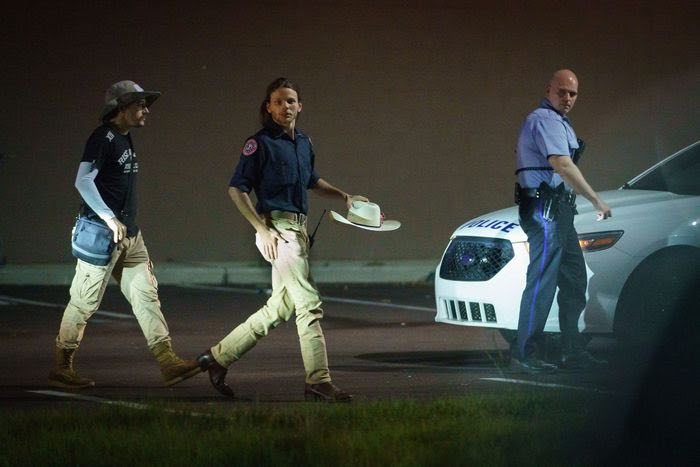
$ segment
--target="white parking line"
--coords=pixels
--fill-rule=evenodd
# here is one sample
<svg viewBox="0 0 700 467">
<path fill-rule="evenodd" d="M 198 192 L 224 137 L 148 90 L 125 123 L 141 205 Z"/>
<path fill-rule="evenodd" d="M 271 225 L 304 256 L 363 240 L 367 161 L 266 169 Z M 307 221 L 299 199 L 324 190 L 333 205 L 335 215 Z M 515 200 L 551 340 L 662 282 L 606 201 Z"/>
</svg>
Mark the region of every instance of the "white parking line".
<svg viewBox="0 0 700 467">
<path fill-rule="evenodd" d="M 514 384 L 518 384 L 552 388 L 567 389 L 582 391 L 592 392 L 611 395 L 618 395 L 617 392 L 587 387 L 566 385 L 554 383 L 546 383 L 535 381 L 504 378 L 480 378 L 481 380 Z"/>
<path fill-rule="evenodd" d="M 435 308 L 399 304 L 376 301 L 372 301 L 352 299 L 337 297 L 321 296 L 324 302 L 346 303 L 350 304 L 370 306 L 396 308 L 405 310 L 424 311 L 435 313 Z M 193 289 L 204 290 L 253 294 L 264 294 L 268 296 L 272 293 L 270 289 L 259 289 L 241 288 L 218 286 L 211 286 L 191 284 L 182 284 L 178 287 Z"/>
<path fill-rule="evenodd" d="M 0 301 L 4 301 L 13 304 L 24 304 L 43 307 L 64 309 L 67 305 L 62 304 L 38 301 L 24 299 L 10 296 L 0 295 Z M 134 315 L 130 314 L 121 313 L 103 310 L 98 310 L 99 316 L 104 316 L 123 319 L 134 319 Z"/>
<path fill-rule="evenodd" d="M 97 397 L 51 390 L 30 390 L 26 392 L 49 396 L 85 401 L 117 406 L 141 410 L 153 409 L 153 407 L 146 404 L 115 400 L 111 400 Z M 214 415 L 195 412 L 188 412 L 171 409 L 159 409 L 167 413 L 182 414 L 196 417 L 201 416 L 212 416 Z"/>
</svg>

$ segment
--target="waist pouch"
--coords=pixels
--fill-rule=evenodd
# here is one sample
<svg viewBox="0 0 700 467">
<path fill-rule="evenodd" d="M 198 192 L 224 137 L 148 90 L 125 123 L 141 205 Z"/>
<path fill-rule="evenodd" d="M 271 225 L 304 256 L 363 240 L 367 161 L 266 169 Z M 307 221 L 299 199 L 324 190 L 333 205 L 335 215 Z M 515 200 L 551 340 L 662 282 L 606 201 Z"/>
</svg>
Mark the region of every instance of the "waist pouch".
<svg viewBox="0 0 700 467">
<path fill-rule="evenodd" d="M 113 240 L 113 233 L 105 223 L 100 220 L 96 220 L 83 217 L 78 217 L 72 231 L 71 239 L 72 255 L 77 258 L 94 265 L 102 266 L 106 265 L 110 262 L 115 244 Z"/>
</svg>

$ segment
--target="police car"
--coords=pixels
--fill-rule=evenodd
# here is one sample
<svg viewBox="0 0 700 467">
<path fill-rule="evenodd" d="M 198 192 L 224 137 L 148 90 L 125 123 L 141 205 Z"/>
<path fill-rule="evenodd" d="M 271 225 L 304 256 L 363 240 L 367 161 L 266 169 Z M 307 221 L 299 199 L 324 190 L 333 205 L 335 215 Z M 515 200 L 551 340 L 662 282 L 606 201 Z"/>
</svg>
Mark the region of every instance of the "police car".
<svg viewBox="0 0 700 467">
<path fill-rule="evenodd" d="M 582 333 L 613 335 L 629 343 L 649 342 L 674 312 L 697 312 L 698 307 L 692 296 L 700 287 L 700 140 L 658 163 L 615 190 L 598 192 L 612 210 L 613 218 L 597 222 L 594 207 L 581 196 L 577 200 L 579 214 L 574 219 L 588 271 L 587 305 L 578 322 Z M 517 326 L 520 300 L 529 261 L 527 237 L 519 225 L 517 205 L 468 220 L 453 233 L 435 273 L 436 322 L 498 329 L 507 341 L 514 339 Z M 559 333 L 558 308 L 555 298 L 545 328 L 546 332 Z"/>
</svg>

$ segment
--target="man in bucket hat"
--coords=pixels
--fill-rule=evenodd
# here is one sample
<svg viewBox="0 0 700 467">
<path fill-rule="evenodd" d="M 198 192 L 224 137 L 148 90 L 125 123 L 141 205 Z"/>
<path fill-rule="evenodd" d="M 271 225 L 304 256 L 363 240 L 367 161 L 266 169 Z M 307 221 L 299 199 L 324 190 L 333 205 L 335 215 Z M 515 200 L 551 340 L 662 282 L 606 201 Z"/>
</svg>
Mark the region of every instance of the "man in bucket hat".
<svg viewBox="0 0 700 467">
<path fill-rule="evenodd" d="M 173 385 L 200 372 L 196 360 L 182 360 L 173 352 L 167 324 L 160 308 L 156 280 L 153 274 L 152 265 L 141 232 L 136 223 L 137 204 L 136 183 L 139 166 L 130 133 L 131 128 L 139 128 L 145 125 L 150 106 L 161 94 L 156 91 L 146 91 L 133 81 L 126 80 L 115 83 L 107 90 L 104 107 L 100 113 L 101 124 L 88 139 L 77 173 L 75 185 L 82 199 L 79 216 L 106 224 L 112 232 L 115 246 L 106 265 L 96 265 L 79 258 L 70 290 L 70 300 L 65 309 L 56 341 L 56 364 L 49 374 L 49 383 L 54 386 L 76 389 L 94 386 L 94 381 L 79 375 L 73 366 L 74 356 L 82 340 L 87 321 L 97 311 L 110 278 L 114 277 L 131 306 L 147 342 L 159 365 L 165 385 Z"/>
</svg>

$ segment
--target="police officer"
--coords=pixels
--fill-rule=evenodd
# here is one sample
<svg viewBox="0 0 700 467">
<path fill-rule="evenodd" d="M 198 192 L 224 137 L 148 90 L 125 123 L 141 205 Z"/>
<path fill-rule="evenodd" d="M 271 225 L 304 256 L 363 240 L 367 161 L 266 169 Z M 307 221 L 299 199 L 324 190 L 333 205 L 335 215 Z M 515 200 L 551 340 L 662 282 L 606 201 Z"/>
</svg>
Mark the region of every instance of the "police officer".
<svg viewBox="0 0 700 467">
<path fill-rule="evenodd" d="M 273 329 L 296 314 L 296 323 L 306 376 L 305 397 L 310 400 L 339 401 L 350 401 L 353 396 L 333 385 L 329 372 L 325 342 L 320 322 L 323 315 L 320 296 L 309 271 L 309 237 L 306 230 L 307 190 L 311 190 L 320 195 L 344 201 L 348 210 L 354 201 L 369 201 L 363 196 L 349 195 L 320 178 L 314 168 L 315 156 L 310 138 L 296 128 L 296 120 L 302 109 L 298 86 L 285 78 L 278 78 L 269 85 L 260 112 L 263 128 L 245 142 L 240 160 L 230 181 L 229 194 L 237 208 L 256 231 L 256 245 L 262 255 L 272 266 L 272 293 L 265 305 L 198 358 L 201 369 L 208 372 L 210 381 L 216 390 L 228 397 L 234 397 L 233 391 L 225 382 L 228 367 L 240 358 Z M 254 206 L 250 196 L 251 191 L 255 192 L 258 203 Z"/>
<path fill-rule="evenodd" d="M 611 210 L 589 185 L 574 161 L 576 154 L 582 147 L 567 116 L 578 98 L 578 79 L 571 70 L 563 69 L 555 72 L 545 87 L 545 97 L 538 108 L 528 115 L 520 132 L 517 147 L 517 170 L 516 201 L 519 205 L 520 223 L 528 238 L 530 261 L 527 271 L 526 285 L 521 298 L 517 340 L 511 345 L 512 363 L 515 370 L 531 373 L 556 371 L 557 366 L 543 361 L 541 357 L 543 330 L 558 286 L 559 321 L 562 339 L 562 353 L 560 363 L 564 368 L 585 368 L 604 363 L 586 352 L 578 328 L 578 319 L 585 306 L 587 281 L 585 264 L 573 223 L 575 212 L 575 192 L 587 198 L 598 212 L 598 220 L 606 219 L 611 216 Z"/>
</svg>

